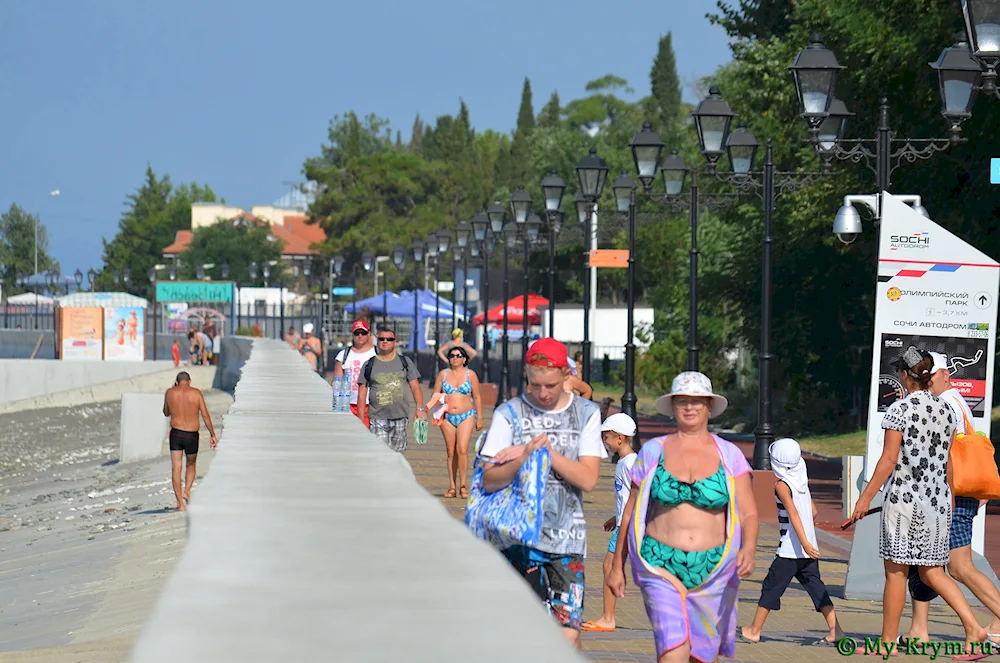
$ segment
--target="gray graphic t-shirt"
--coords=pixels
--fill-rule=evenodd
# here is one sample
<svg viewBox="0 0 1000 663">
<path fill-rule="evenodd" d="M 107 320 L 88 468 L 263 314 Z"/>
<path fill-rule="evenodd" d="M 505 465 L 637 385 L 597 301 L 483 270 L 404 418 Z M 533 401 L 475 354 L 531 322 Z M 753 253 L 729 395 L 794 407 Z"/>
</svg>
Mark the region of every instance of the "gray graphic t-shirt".
<svg viewBox="0 0 1000 663">
<path fill-rule="evenodd" d="M 515 439 L 509 410 L 504 404 L 495 410 L 493 421 L 481 451 L 484 456 L 494 456 L 501 450 L 513 444 L 523 444 L 543 433 L 549 436 L 552 450 L 575 462 L 582 456 L 608 457 L 601 439 L 599 407 L 593 402 L 574 396 L 567 408 L 556 411 L 540 410 L 519 397 L 508 401 L 517 416 L 522 439 Z M 586 524 L 584 516 L 582 492 L 551 469 L 545 487 L 541 536 L 537 548 L 545 553 L 586 555 Z"/>
<path fill-rule="evenodd" d="M 387 361 L 378 356 L 374 357 L 371 373 L 371 383 L 367 385 L 363 370 L 359 373 L 358 384 L 368 386 L 369 418 L 378 420 L 405 419 L 409 417 L 409 407 L 406 401 L 406 394 L 410 392 L 409 381 L 421 379 L 413 361 L 407 359 L 405 375 L 402 361 L 398 355 Z"/>
</svg>

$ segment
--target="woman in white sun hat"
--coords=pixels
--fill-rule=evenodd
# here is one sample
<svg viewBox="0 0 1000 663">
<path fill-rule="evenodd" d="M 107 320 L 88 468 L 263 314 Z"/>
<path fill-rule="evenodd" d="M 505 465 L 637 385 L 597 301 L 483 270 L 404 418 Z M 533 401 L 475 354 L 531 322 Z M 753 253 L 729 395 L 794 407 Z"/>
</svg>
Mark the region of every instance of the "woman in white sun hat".
<svg viewBox="0 0 1000 663">
<path fill-rule="evenodd" d="M 659 413 L 677 418 L 677 433 L 645 442 L 631 471 L 632 488 L 619 529 L 627 538 L 634 580 L 642 593 L 654 633 L 658 659 L 663 661 L 669 651 L 671 660 L 711 661 L 735 655 L 736 605 L 740 580 L 753 573 L 758 533 L 758 520 L 751 482 L 751 469 L 743 453 L 734 445 L 708 432 L 708 420 L 722 414 L 728 406 L 727 398 L 713 392 L 710 378 L 698 372 L 683 372 L 674 379 L 671 392 L 655 402 Z M 608 584 L 617 596 L 623 598 L 625 546 L 618 545 Z"/>
</svg>

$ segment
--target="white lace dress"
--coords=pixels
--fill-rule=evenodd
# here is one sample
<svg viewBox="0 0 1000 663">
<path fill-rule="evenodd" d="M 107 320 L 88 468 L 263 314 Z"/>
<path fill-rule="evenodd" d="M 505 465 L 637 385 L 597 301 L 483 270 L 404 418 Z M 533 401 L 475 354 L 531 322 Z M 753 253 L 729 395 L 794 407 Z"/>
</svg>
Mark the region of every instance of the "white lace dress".
<svg viewBox="0 0 1000 663">
<path fill-rule="evenodd" d="M 902 440 L 896 464 L 887 484 L 884 499 L 880 540 L 880 557 L 901 564 L 927 566 L 945 566 L 949 560 L 949 533 L 951 521 L 951 494 L 946 475 L 949 450 L 956 424 L 951 408 L 946 402 L 927 391 L 918 391 L 892 404 L 885 413 L 881 428 L 901 432 Z"/>
</svg>

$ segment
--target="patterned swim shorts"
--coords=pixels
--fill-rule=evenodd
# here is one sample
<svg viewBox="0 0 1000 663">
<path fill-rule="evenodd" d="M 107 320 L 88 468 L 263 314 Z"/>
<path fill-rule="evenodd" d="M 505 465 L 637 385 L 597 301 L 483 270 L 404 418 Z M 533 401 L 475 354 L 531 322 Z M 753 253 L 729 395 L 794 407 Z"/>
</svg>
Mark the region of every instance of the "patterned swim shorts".
<svg viewBox="0 0 1000 663">
<path fill-rule="evenodd" d="M 548 611 L 562 627 L 581 630 L 584 605 L 585 573 L 582 555 L 571 555 L 553 554 L 522 546 L 514 546 L 503 551 L 504 555 L 519 574 L 527 581 L 546 607 Z"/>
<path fill-rule="evenodd" d="M 370 419 L 370 431 L 385 442 L 390 449 L 399 453 L 404 453 L 408 445 L 408 418 L 386 420 Z"/>
</svg>

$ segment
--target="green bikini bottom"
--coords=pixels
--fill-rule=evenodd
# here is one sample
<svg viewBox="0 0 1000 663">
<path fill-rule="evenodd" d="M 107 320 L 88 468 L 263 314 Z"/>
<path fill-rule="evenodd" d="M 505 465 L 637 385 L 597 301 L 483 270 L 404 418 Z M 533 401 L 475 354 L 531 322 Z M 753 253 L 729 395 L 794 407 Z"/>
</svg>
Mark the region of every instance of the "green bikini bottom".
<svg viewBox="0 0 1000 663">
<path fill-rule="evenodd" d="M 662 568 L 678 578 L 685 587 L 690 589 L 702 584 L 723 558 L 725 544 L 709 550 L 689 552 L 675 549 L 660 542 L 648 536 L 644 536 L 640 550 L 641 557 L 650 565 Z"/>
</svg>

